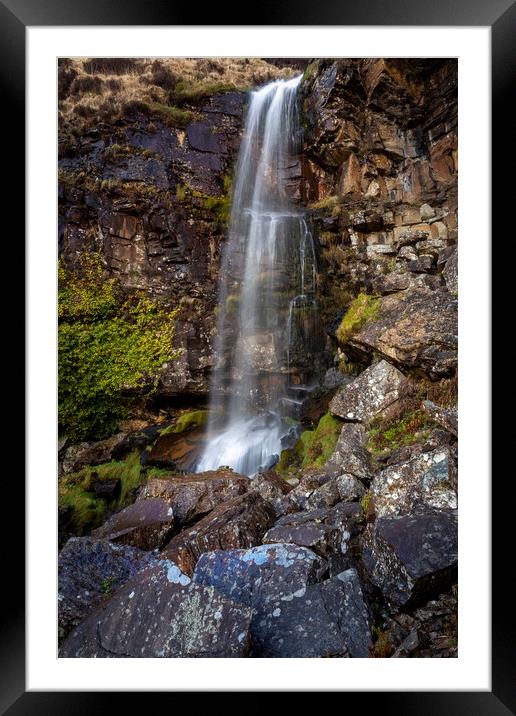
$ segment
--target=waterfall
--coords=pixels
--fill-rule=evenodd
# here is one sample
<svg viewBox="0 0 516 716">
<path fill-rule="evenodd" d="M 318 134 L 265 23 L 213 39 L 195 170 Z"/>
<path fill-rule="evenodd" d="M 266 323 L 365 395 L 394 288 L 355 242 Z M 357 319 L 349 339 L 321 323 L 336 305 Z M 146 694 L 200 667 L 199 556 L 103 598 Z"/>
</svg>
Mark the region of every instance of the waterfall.
<svg viewBox="0 0 516 716">
<path fill-rule="evenodd" d="M 286 81 L 275 81 L 251 93 L 244 134 L 236 167 L 228 241 L 224 248 L 220 277 L 217 338 L 215 348 L 217 359 L 210 390 L 210 414 L 207 443 L 195 470 L 202 471 L 225 465 L 249 476 L 274 463 L 293 434 L 292 421 L 285 420 L 289 401 L 300 403 L 290 396 L 292 386 L 314 378 L 314 353 L 321 350 L 323 340 L 317 312 L 316 291 L 316 259 L 313 239 L 303 211 L 289 199 L 286 188 L 289 176 L 297 164 L 301 134 L 297 104 L 297 90 L 302 76 Z"/>
</svg>

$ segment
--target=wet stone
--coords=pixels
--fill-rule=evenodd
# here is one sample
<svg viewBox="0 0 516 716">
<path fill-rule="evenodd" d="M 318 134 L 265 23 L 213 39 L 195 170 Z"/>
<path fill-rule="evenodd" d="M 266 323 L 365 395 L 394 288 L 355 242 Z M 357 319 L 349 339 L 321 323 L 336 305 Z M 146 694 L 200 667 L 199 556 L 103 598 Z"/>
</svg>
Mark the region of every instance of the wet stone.
<svg viewBox="0 0 516 716">
<path fill-rule="evenodd" d="M 92 537 L 105 539 L 122 544 L 126 544 L 146 550 L 159 549 L 169 537 L 174 525 L 173 511 L 167 502 L 158 498 L 149 498 L 135 503 L 115 514 L 100 527 L 92 531 Z"/>
</svg>

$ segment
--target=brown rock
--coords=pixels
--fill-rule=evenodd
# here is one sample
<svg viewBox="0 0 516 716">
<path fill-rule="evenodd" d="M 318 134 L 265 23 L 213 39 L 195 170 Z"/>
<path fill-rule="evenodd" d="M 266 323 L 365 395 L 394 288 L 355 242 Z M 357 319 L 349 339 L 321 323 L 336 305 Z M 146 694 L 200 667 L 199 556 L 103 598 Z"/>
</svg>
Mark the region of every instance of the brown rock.
<svg viewBox="0 0 516 716">
<path fill-rule="evenodd" d="M 246 492 L 250 486 L 250 479 L 228 469 L 185 475 L 174 475 L 157 478 L 150 478 L 139 494 L 138 500 L 145 500 L 149 498 L 159 498 L 165 501 L 172 509 L 176 525 L 181 525 L 198 519 L 210 512 L 220 504 Z"/>
<path fill-rule="evenodd" d="M 378 353 L 392 362 L 406 368 L 417 368 L 431 378 L 444 377 L 453 373 L 457 365 L 457 300 L 447 292 L 430 290 L 423 288 L 416 288 L 380 298 L 380 318 L 367 324 L 349 340 L 349 346 L 361 356 L 367 356 L 374 352 Z"/>
<path fill-rule="evenodd" d="M 192 575 L 197 561 L 201 554 L 213 550 L 226 550 L 238 548 L 248 548 L 260 544 L 263 535 L 276 519 L 272 507 L 256 493 L 247 493 L 222 504 L 217 507 L 206 517 L 192 527 L 176 535 L 166 546 L 161 553 L 162 557 L 173 560 L 187 575 Z"/>
<path fill-rule="evenodd" d="M 161 499 L 153 498 L 137 502 L 115 514 L 100 527 L 92 531 L 92 536 L 101 539 L 106 539 L 121 544 L 130 545 L 141 549 L 148 550 L 159 548 L 165 543 L 171 532 L 174 524 L 173 512 L 168 503 Z"/>
</svg>

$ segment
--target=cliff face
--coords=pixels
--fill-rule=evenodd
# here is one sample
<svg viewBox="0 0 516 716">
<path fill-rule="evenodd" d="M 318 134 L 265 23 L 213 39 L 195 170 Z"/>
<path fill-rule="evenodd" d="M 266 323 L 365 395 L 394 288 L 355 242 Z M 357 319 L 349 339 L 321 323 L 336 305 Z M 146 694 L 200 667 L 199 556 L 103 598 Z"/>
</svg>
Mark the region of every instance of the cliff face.
<svg viewBox="0 0 516 716">
<path fill-rule="evenodd" d="M 164 397 L 206 396 L 213 359 L 216 295 L 220 254 L 229 215 L 232 173 L 241 137 L 247 93 L 219 85 L 178 97 L 177 106 L 164 105 L 163 87 L 151 85 L 157 94 L 134 100 L 110 114 L 101 103 L 88 113 L 84 98 L 69 109 L 75 85 L 88 86 L 71 66 L 61 68 L 62 106 L 59 151 L 59 250 L 65 264 L 71 268 L 83 250 L 100 252 L 106 272 L 117 277 L 124 289 L 145 291 L 181 309 L 176 321 L 176 346 L 183 349 L 181 357 L 164 370 L 159 390 Z M 456 64 L 454 60 L 354 60 L 315 60 L 306 69 L 301 91 L 305 143 L 302 157 L 286 170 L 285 181 L 292 199 L 308 207 L 318 243 L 322 313 L 326 329 L 333 336 L 344 310 L 359 291 L 382 296 L 396 291 L 446 289 L 456 293 L 457 187 Z M 347 346 L 348 357 L 368 363 L 368 348 Z M 300 72 L 300 67 L 278 67 L 268 64 L 271 77 Z M 154 65 L 149 81 L 166 83 Z"/>
<path fill-rule="evenodd" d="M 449 278 L 450 290 L 456 293 L 456 254 L 454 250 L 457 240 L 457 67 L 456 60 L 316 60 L 307 69 L 303 86 L 303 105 L 305 117 L 305 147 L 299 195 L 313 210 L 313 220 L 317 226 L 324 278 L 321 282 L 329 321 L 332 306 L 345 304 L 362 288 L 369 293 L 384 294 L 413 287 L 432 288 L 445 287 L 445 279 Z"/>
</svg>

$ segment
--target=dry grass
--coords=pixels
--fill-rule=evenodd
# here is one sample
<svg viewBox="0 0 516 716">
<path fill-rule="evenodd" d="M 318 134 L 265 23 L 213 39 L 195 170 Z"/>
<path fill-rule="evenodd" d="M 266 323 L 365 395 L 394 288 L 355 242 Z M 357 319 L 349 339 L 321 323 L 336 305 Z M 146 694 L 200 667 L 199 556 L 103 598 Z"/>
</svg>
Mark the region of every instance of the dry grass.
<svg viewBox="0 0 516 716">
<path fill-rule="evenodd" d="M 63 58 L 59 60 L 58 79 L 59 116 L 62 129 L 83 129 L 95 123 L 113 121 L 138 108 L 143 110 L 150 105 L 175 106 L 194 105 L 210 94 L 238 89 L 250 89 L 273 79 L 291 77 L 300 71 L 290 67 L 278 67 L 260 58 L 205 58 L 199 59 L 177 58 Z"/>
</svg>

